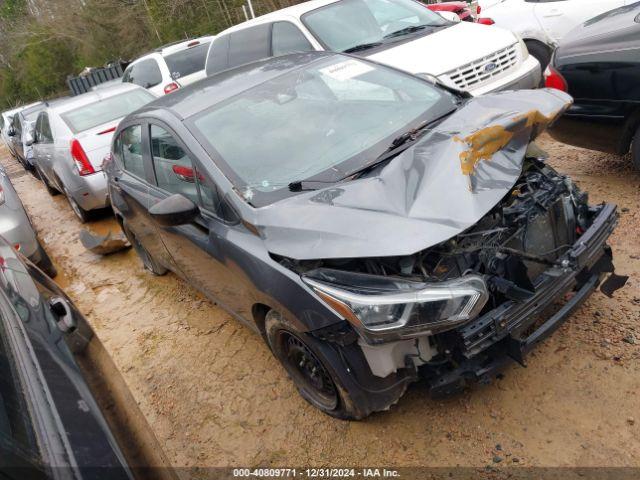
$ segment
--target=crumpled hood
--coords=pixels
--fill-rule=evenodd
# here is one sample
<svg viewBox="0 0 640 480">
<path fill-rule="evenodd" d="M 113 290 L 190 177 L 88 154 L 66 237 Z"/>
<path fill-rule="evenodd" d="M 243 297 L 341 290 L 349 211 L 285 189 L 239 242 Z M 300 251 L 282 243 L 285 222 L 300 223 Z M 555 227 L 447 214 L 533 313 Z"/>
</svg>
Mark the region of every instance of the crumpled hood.
<svg viewBox="0 0 640 480">
<path fill-rule="evenodd" d="M 421 141 L 392 160 L 376 175 L 297 195 L 256 210 L 255 225 L 270 252 L 298 260 L 409 255 L 447 240 L 472 226 L 495 206 L 512 188 L 520 175 L 527 145 L 571 104 L 571 96 L 556 90 L 540 90 L 496 93 L 472 99 L 424 136 Z"/>
<path fill-rule="evenodd" d="M 510 31 L 496 27 L 488 28 L 484 25 L 468 22 L 460 22 L 455 25 L 428 35 L 422 36 L 410 41 L 400 43 L 370 55 L 364 54 L 368 59 L 412 73 L 425 73 L 438 76 L 494 53 L 499 50 L 506 48 L 517 42 L 517 38 Z M 461 38 L 467 39 L 465 43 L 461 46 Z"/>
</svg>

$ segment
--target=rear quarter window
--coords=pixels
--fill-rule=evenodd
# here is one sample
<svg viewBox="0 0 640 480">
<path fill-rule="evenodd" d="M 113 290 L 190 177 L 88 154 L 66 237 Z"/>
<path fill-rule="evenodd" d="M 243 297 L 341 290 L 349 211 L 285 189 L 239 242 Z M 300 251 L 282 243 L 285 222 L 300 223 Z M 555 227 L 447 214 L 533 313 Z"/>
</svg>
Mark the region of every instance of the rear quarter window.
<svg viewBox="0 0 640 480">
<path fill-rule="evenodd" d="M 162 83 L 162 75 L 156 59 L 150 58 L 149 59 L 141 61 L 131 66 L 127 74 L 123 80 L 124 81 L 136 84 L 144 88 L 150 88 Z"/>
<path fill-rule="evenodd" d="M 271 31 L 271 24 L 263 24 L 230 33 L 229 43 L 228 64 L 229 68 L 242 65 L 270 57 L 271 47 L 270 35 Z"/>
<path fill-rule="evenodd" d="M 206 75 L 212 75 L 227 69 L 228 64 L 229 44 L 229 39 L 230 35 L 219 36 L 213 41 L 207 55 L 206 66 Z"/>
<path fill-rule="evenodd" d="M 182 77 L 204 70 L 207 53 L 211 42 L 207 42 L 166 56 L 164 58 L 170 72 L 172 79 L 176 80 Z"/>
</svg>

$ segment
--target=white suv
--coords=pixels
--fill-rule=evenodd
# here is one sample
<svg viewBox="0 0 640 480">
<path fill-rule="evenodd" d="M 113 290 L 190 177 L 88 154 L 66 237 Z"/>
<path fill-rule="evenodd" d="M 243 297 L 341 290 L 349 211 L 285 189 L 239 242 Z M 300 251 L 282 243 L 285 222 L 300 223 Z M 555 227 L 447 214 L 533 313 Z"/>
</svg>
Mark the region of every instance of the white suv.
<svg viewBox="0 0 640 480">
<path fill-rule="evenodd" d="M 214 36 L 206 36 L 201 38 L 183 41 L 162 47 L 133 61 L 126 69 L 121 81 L 133 83 L 148 89 L 157 96 L 170 93 L 205 77 L 204 69 L 207 52 Z"/>
<path fill-rule="evenodd" d="M 537 88 L 541 79 L 541 70 L 538 61 L 530 56 L 523 42 L 509 30 L 468 22 L 452 22 L 429 10 L 424 4 L 411 0 L 311 0 L 240 24 L 221 32 L 212 43 L 207 57 L 206 70 L 208 75 L 268 57 L 313 50 L 328 50 L 356 54 L 411 73 L 434 76 L 447 85 L 478 95 L 497 90 L 531 88 Z"/>
</svg>

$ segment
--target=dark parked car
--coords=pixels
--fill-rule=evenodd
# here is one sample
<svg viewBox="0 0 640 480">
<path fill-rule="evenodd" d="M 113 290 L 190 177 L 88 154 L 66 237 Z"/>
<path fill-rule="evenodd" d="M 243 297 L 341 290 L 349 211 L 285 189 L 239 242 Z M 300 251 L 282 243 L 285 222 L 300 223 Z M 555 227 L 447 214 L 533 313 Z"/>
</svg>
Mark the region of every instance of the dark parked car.
<svg viewBox="0 0 640 480">
<path fill-rule="evenodd" d="M 574 98 L 574 103 L 550 131 L 553 137 L 566 143 L 594 150 L 624 155 L 632 148 L 632 159 L 636 170 L 640 169 L 640 1 L 632 4 L 607 12 L 588 21 L 565 36 L 556 51 L 546 75 L 546 86 L 569 92 Z"/>
<path fill-rule="evenodd" d="M 108 356 L 84 318 L 57 285 L 0 237 L 0 478 L 13 480 L 54 478 L 93 479 L 115 479 L 148 478 L 150 471 L 130 469 L 131 461 L 135 466 L 163 465 L 146 457 L 145 450 L 157 448 L 157 444 L 132 398 L 125 414 L 114 408 L 114 396 L 102 386 L 108 384 L 122 395 L 126 387 L 122 379 L 105 381 L 104 369 L 111 370 L 110 375 L 118 375 Z M 172 473 L 169 469 L 157 470 L 152 478 L 171 478 Z M 134 443 L 143 440 L 148 444 L 141 447 Z M 128 423 L 137 424 L 135 431 Z"/>
<path fill-rule="evenodd" d="M 105 162 L 110 196 L 116 216 L 147 269 L 159 275 L 171 269 L 262 335 L 307 400 L 328 414 L 342 418 L 359 418 L 390 407 L 419 376 L 426 378 L 435 394 L 459 390 L 470 380 L 486 381 L 509 356 L 519 359 L 558 326 L 599 283 L 603 273 L 613 271 L 607 239 L 617 221 L 615 205 L 588 206 L 587 197 L 570 180 L 546 165 L 529 143 L 570 104 L 570 96 L 554 91 L 505 92 L 473 99 L 387 66 L 340 54 L 314 52 L 274 58 L 219 74 L 158 100 L 125 118 L 116 130 L 111 159 Z M 567 291 L 575 294 L 559 311 L 549 315 L 547 306 Z M 544 310 L 546 322 L 535 323 Z"/>
</svg>

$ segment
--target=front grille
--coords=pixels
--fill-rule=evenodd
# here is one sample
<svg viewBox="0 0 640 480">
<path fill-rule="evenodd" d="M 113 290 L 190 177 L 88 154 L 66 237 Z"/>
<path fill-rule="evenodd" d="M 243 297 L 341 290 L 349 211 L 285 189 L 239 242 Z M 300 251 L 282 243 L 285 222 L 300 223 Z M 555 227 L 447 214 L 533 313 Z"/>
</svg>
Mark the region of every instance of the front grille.
<svg viewBox="0 0 640 480">
<path fill-rule="evenodd" d="M 506 72 L 516 66 L 518 59 L 518 43 L 511 46 L 479 59 L 449 72 L 445 74 L 459 89 L 468 90 L 477 87 Z"/>
</svg>

